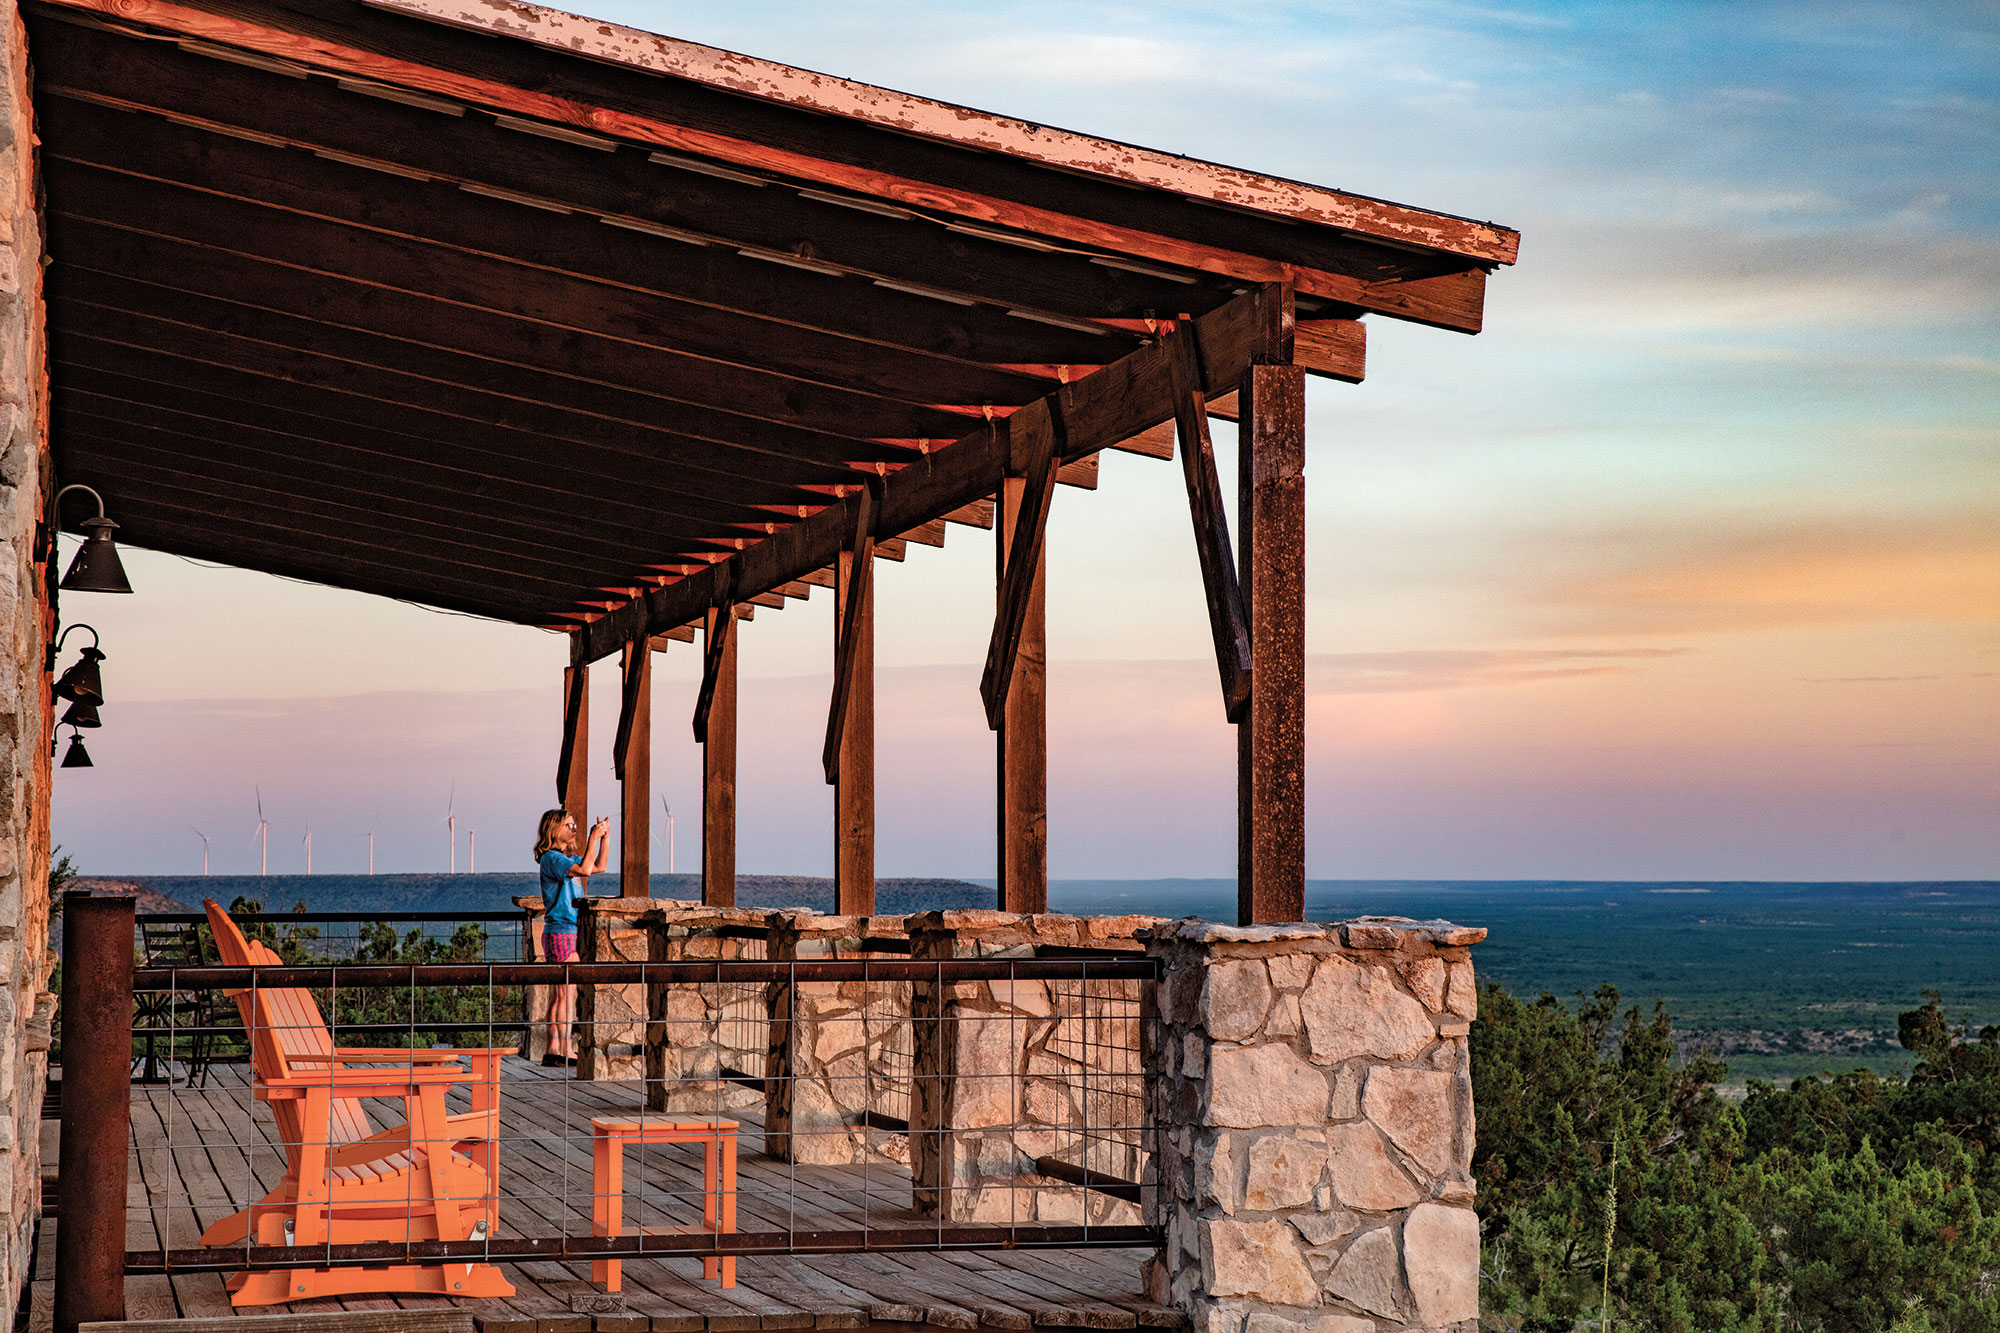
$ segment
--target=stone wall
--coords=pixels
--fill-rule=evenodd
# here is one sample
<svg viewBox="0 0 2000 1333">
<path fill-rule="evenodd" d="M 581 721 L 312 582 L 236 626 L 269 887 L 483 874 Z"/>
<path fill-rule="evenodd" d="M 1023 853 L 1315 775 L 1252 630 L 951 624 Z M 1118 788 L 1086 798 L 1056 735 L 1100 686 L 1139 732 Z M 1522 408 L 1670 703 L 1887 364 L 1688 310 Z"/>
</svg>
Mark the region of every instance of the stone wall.
<svg viewBox="0 0 2000 1333">
<path fill-rule="evenodd" d="M 1133 981 L 1066 982 L 1022 979 L 914 984 L 913 997 L 916 1077 L 910 1136 L 916 1207 L 946 1221 L 1113 1225 L 1139 1222 L 1138 1209 L 1129 1202 L 1040 1174 L 1036 1162 L 1045 1157 L 1135 1182 L 1144 1178 L 1149 1150 L 1144 1127 L 1144 1076 L 1139 1063 L 1141 983 Z M 1158 918 L 1011 914 L 992 911 L 942 911 L 908 918 L 913 957 L 921 958 L 1034 958 L 1038 949 L 1138 949 L 1137 931 L 1160 923 Z"/>
<path fill-rule="evenodd" d="M 837 981 L 775 986 L 770 1029 L 770 1082 L 767 1089 L 766 1148 L 775 1157 L 804 1164 L 845 1165 L 876 1159 L 909 1162 L 908 1133 L 894 1123 L 909 1121 L 913 1056 L 910 982 Z M 900 959 L 909 957 L 905 917 L 851 917 L 796 910 L 771 914 L 771 957 L 785 960 Z"/>
<path fill-rule="evenodd" d="M 578 1026 L 577 1077 L 592 1080 L 638 1080 L 645 1074 L 648 1015 L 645 983 L 578 985 L 576 1013 Z M 650 916 L 662 909 L 684 909 L 694 905 L 677 900 L 591 896 L 578 902 L 577 952 L 580 963 L 645 962 L 651 955 Z"/>
<path fill-rule="evenodd" d="M 1467 1039 L 1477 1000 L 1468 946 L 1485 937 L 1481 929 L 1370 917 L 1336 925 L 1231 927 L 1185 920 L 1159 929 L 1148 946 L 1164 963 L 1164 980 L 1145 1035 L 1154 1117 L 1166 1130 L 1151 1213 L 1166 1230 L 1166 1252 L 1147 1269 L 1150 1295 L 1189 1311 L 1196 1333 L 1381 1333 L 1397 1329 L 1473 1329 L 1478 1307 L 1479 1230 L 1469 1172 L 1474 1130 Z"/>
<path fill-rule="evenodd" d="M 650 1017 L 643 1029 L 646 1105 L 650 1110 L 709 1115 L 763 1108 L 770 1039 L 771 985 L 735 981 L 651 982 L 645 1001 Z M 767 958 L 770 913 L 755 909 L 715 908 L 668 900 L 652 900 L 643 915 L 647 957 L 656 962 Z M 756 1087 L 737 1079 L 756 1080 Z"/>
<path fill-rule="evenodd" d="M 0 1287 L 12 1312 L 23 1290 L 41 1196 L 40 1117 L 54 1003 L 48 986 L 55 959 L 47 947 L 51 711 L 43 662 L 49 627 L 46 565 L 37 562 L 37 529 L 53 481 L 47 449 L 47 395 L 41 277 L 43 261 L 25 33 L 13 0 L 0 0 L 0 452 L 0 629 L 7 647 L 0 655 L 0 1223 Z"/>
</svg>

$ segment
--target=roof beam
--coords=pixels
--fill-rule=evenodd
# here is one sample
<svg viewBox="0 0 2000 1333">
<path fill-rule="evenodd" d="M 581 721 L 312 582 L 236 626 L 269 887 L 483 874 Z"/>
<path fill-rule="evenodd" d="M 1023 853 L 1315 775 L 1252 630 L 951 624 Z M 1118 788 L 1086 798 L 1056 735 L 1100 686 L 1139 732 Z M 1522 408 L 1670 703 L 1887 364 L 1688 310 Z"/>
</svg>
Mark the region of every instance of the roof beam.
<svg viewBox="0 0 2000 1333">
<path fill-rule="evenodd" d="M 713 604 L 725 581 L 738 592 L 765 590 L 831 563 L 852 530 L 854 499 L 789 526 L 724 562 L 670 584 L 593 623 L 584 633 L 585 660 L 595 660 L 643 629 L 656 631 L 687 623 Z M 1172 387 L 1165 349 L 1155 343 L 1052 395 L 1064 426 L 1063 459 L 1081 457 L 1138 433 L 1172 413 Z M 876 529 L 896 532 L 997 491 L 1009 457 L 1007 423 L 1000 419 L 933 454 L 925 467 L 906 469 L 884 480 Z M 1193 322 L 1203 352 L 1200 387 L 1209 393 L 1234 386 L 1244 367 L 1255 361 L 1289 363 L 1292 353 L 1292 298 L 1287 288 L 1257 288 Z"/>
<path fill-rule="evenodd" d="M 297 30 L 264 26 L 167 0 L 53 0 L 52 8 L 101 13 L 264 54 L 322 71 L 423 91 L 460 104 L 725 163 L 750 172 L 871 197 L 915 215 L 973 222 L 977 230 L 1004 229 L 1239 281 L 1292 284 L 1302 293 L 1445 327 L 1476 331 L 1477 319 L 1457 300 L 1426 306 L 1424 289 L 1394 290 L 1412 280 L 1467 272 L 1482 291 L 1485 267 L 1512 262 L 1518 237 L 1510 230 L 1348 196 L 1349 201 L 1400 212 L 1411 223 L 1379 238 L 1187 199 L 1166 191 L 1049 168 L 1015 157 L 931 142 L 833 116 L 806 112 L 504 42 L 425 41 L 404 25 L 383 25 L 353 6 L 302 0 L 286 16 Z"/>
<path fill-rule="evenodd" d="M 542 207 L 470 193 L 448 181 L 416 180 L 334 158 L 308 155 L 312 145 L 276 146 L 72 98 L 46 124 L 45 152 L 398 235 L 788 325 L 962 361 L 1019 365 L 1061 365 L 1095 366 L 1127 353 L 1139 340 L 1128 332 L 1108 327 L 1097 333 L 1023 321 L 989 305 L 956 305 L 838 272 L 831 274 L 717 245 L 695 244 L 565 210 L 554 193 Z"/>
</svg>

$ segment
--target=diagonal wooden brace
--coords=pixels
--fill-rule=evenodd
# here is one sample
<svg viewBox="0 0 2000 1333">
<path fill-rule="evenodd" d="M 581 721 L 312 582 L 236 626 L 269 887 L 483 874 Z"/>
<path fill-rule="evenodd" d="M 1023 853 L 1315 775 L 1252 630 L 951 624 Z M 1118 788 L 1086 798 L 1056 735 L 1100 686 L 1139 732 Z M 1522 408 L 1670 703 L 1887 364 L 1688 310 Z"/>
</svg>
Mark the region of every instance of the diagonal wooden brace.
<svg viewBox="0 0 2000 1333">
<path fill-rule="evenodd" d="M 871 485 L 855 496 L 855 522 L 850 550 L 853 558 L 849 585 L 838 634 L 834 678 L 823 752 L 823 769 L 826 782 L 831 785 L 838 781 L 840 751 L 857 655 L 859 620 L 869 602 L 875 542 L 874 526 L 877 503 L 877 485 Z"/>
<path fill-rule="evenodd" d="M 1252 688 L 1249 632 L 1211 438 L 1193 320 L 1184 315 L 1165 340 L 1176 424 L 1181 443 L 1180 452 L 1226 713 L 1231 723 L 1241 721 Z"/>
<path fill-rule="evenodd" d="M 997 732 L 1002 726 L 1024 624 L 1041 557 L 1049 511 L 1064 434 L 1059 409 L 1051 409 L 1051 399 L 1029 403 L 1008 419 L 1010 474 L 1026 476 L 1027 482 L 1015 520 L 1002 592 L 981 682 L 981 692 L 990 728 Z"/>
<path fill-rule="evenodd" d="M 710 608 L 706 621 L 703 675 L 693 719 L 693 732 L 696 742 L 706 745 L 708 738 L 708 721 L 715 694 L 717 678 L 735 619 L 733 600 L 733 577 L 725 576 L 722 592 L 715 606 Z"/>
<path fill-rule="evenodd" d="M 579 665 L 571 667 L 566 673 L 562 744 L 556 773 L 557 803 L 565 802 L 569 799 L 572 768 L 578 751 L 576 742 L 579 730 L 582 726 L 587 695 L 588 667 Z"/>
<path fill-rule="evenodd" d="M 621 707 L 613 748 L 614 769 L 617 780 L 624 782 L 627 756 L 630 746 L 650 648 L 641 642 L 627 645 L 622 682 Z"/>
</svg>

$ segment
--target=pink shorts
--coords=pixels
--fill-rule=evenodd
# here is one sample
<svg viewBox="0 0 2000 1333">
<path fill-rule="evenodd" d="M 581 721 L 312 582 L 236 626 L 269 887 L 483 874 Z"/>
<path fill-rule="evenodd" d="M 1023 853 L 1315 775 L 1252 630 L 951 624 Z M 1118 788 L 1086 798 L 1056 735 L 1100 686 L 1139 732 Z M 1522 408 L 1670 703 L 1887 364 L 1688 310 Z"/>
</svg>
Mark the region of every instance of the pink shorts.
<svg viewBox="0 0 2000 1333">
<path fill-rule="evenodd" d="M 577 960 L 576 940 L 578 936 L 573 932 L 549 932 L 545 936 L 549 961 L 560 963 Z"/>
</svg>

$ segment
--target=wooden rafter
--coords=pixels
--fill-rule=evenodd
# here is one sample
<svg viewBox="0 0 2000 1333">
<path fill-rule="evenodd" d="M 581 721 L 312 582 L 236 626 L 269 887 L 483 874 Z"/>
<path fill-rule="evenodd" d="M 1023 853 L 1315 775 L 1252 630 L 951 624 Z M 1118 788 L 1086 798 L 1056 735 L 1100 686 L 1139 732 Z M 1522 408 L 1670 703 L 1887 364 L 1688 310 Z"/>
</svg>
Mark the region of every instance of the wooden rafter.
<svg viewBox="0 0 2000 1333">
<path fill-rule="evenodd" d="M 719 675 L 723 667 L 733 634 L 734 621 L 750 608 L 737 606 L 731 586 L 725 581 L 720 595 L 707 614 L 703 674 L 693 717 L 693 735 L 698 743 L 707 744 L 709 737 L 710 712 L 716 697 Z"/>
</svg>

